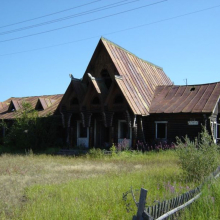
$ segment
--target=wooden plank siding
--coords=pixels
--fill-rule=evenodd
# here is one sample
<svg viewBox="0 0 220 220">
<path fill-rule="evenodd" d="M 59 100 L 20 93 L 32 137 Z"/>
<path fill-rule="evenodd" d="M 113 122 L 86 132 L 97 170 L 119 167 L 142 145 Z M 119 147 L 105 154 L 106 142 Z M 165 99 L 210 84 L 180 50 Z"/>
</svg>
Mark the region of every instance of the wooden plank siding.
<svg viewBox="0 0 220 220">
<path fill-rule="evenodd" d="M 150 143 L 154 143 L 162 141 L 175 142 L 177 137 L 183 138 L 187 135 L 190 139 L 195 139 L 193 138 L 198 137 L 198 133 L 200 133 L 202 128 L 201 124 L 202 125 L 207 125 L 207 128 L 210 132 L 210 129 L 208 121 L 206 121 L 210 114 L 207 114 L 206 118 L 204 118 L 203 114 L 199 114 L 195 113 L 194 114 L 188 113 L 168 113 L 166 114 L 151 114 L 150 116 L 144 117 L 143 118 L 143 124 L 145 132 L 145 139 Z M 156 139 L 156 126 L 155 121 L 167 121 L 167 139 L 165 140 Z M 188 121 L 190 121 L 193 120 L 198 121 L 198 125 L 188 125 Z"/>
</svg>

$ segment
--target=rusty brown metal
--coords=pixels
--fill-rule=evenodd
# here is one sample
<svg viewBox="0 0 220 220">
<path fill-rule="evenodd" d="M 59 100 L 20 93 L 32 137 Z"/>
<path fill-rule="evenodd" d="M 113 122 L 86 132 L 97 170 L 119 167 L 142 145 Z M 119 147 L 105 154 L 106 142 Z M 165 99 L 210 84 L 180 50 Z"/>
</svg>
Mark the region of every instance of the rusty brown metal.
<svg viewBox="0 0 220 220">
<path fill-rule="evenodd" d="M 207 113 L 212 113 L 220 97 L 220 81 L 215 83 L 197 85 L 179 86 L 159 86 L 156 88 L 155 95 L 150 108 L 150 113 Z"/>
<path fill-rule="evenodd" d="M 104 38 L 101 38 L 101 41 L 106 49 L 112 60 L 117 70 L 120 77 L 122 78 L 116 78 L 116 81 L 121 90 L 123 94 L 130 106 L 134 114 L 143 115 L 149 115 L 149 110 L 154 94 L 155 90 L 158 85 L 172 85 L 171 80 L 167 77 L 162 68 L 155 65 L 151 63 L 141 59 L 126 50 Z"/>
<path fill-rule="evenodd" d="M 46 95 L 42 96 L 34 96 L 30 97 L 14 98 L 15 97 L 10 98 L 5 101 L 0 103 L 0 119 L 14 119 L 16 116 L 16 112 L 22 108 L 22 102 L 25 102 L 30 103 L 33 108 L 36 108 L 37 102 L 38 104 L 39 100 L 43 108 L 43 110 L 39 111 L 39 116 L 43 117 L 48 115 L 49 114 L 53 114 L 56 110 L 63 96 L 64 95 Z M 13 104 L 15 111 L 10 111 L 9 105 L 10 106 L 11 105 Z"/>
</svg>

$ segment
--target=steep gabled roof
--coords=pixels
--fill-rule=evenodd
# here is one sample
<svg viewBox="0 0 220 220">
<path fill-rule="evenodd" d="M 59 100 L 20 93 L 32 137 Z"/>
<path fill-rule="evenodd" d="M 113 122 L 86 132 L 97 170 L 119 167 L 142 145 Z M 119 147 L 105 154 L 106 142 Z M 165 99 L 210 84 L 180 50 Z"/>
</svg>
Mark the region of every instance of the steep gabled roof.
<svg viewBox="0 0 220 220">
<path fill-rule="evenodd" d="M 3 102 L 2 101 L 0 106 L 4 106 L 1 108 L 0 109 L 0 119 L 13 119 L 16 117 L 16 113 L 15 112 L 10 110 L 10 107 L 12 104 L 16 111 L 22 108 L 22 102 L 29 102 L 34 109 L 39 101 L 40 100 L 45 100 L 46 105 L 47 107 L 43 110 L 39 112 L 39 116 L 43 117 L 48 115 L 49 114 L 54 114 L 54 113 L 58 106 L 63 96 L 64 95 L 45 95 L 43 96 L 31 96 L 33 97 L 10 98 Z"/>
<path fill-rule="evenodd" d="M 151 63 L 139 58 L 133 54 L 104 38 L 101 38 L 100 43 L 102 43 L 106 49 L 117 70 L 119 77 L 115 77 L 116 81 L 132 110 L 134 114 L 141 115 L 149 115 L 149 110 L 156 86 L 161 85 L 170 85 L 172 84 L 171 80 L 167 77 L 162 68 L 155 65 Z"/>
<path fill-rule="evenodd" d="M 150 113 L 212 113 L 214 109 L 220 98 L 220 81 L 215 83 L 205 84 L 199 85 L 177 86 L 157 86 L 155 93 L 150 109 Z"/>
</svg>

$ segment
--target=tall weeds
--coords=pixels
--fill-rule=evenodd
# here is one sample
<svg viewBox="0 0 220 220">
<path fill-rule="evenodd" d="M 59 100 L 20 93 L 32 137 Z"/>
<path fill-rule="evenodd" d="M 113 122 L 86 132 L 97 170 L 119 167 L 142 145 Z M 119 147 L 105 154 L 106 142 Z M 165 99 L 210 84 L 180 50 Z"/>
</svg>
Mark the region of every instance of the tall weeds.
<svg viewBox="0 0 220 220">
<path fill-rule="evenodd" d="M 196 139 L 193 141 L 189 141 L 191 140 L 187 137 L 186 136 L 183 143 L 180 139 L 177 139 L 178 147 L 178 154 L 180 162 L 181 167 L 183 171 L 187 178 L 191 181 L 200 181 L 203 179 L 212 172 L 214 171 L 219 164 L 219 155 L 218 146 L 215 144 L 205 128 L 204 127 L 201 133 L 200 138 L 201 139 Z"/>
</svg>

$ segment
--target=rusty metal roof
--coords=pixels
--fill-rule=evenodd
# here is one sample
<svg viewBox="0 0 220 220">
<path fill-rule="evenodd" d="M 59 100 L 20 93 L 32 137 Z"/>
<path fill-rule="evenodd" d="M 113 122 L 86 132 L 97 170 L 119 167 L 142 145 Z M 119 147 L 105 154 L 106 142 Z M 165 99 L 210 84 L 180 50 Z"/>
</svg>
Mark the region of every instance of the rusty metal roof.
<svg viewBox="0 0 220 220">
<path fill-rule="evenodd" d="M 133 54 L 104 38 L 101 38 L 100 42 L 101 41 L 105 47 L 113 62 L 118 72 L 119 76 L 115 76 L 116 81 L 121 90 L 123 94 L 130 106 L 134 114 L 143 115 L 149 115 L 149 110 L 156 86 L 161 85 L 171 85 L 172 83 L 171 81 L 164 72 L 162 68 L 144 60 L 139 58 Z"/>
<path fill-rule="evenodd" d="M 58 94 L 60 95 L 53 95 L 35 96 L 29 97 L 13 98 L 15 97 L 10 98 L 5 101 L 0 103 L 0 119 L 14 119 L 16 116 L 15 111 L 11 111 L 13 110 L 13 107 L 16 111 L 22 108 L 22 102 L 26 102 L 30 103 L 33 108 L 36 108 L 38 102 L 40 102 L 43 108 L 43 110 L 39 111 L 39 116 L 42 117 L 43 117 L 49 114 L 53 114 L 57 108 L 63 96 L 63 95 Z"/>
<path fill-rule="evenodd" d="M 7 105 L 3 102 L 0 102 L 0 111 Z"/>
<path fill-rule="evenodd" d="M 177 86 L 158 86 L 156 89 L 155 94 L 150 107 L 150 113 L 212 113 L 220 97 L 220 82 L 215 83 L 205 84 L 199 85 Z"/>
</svg>

